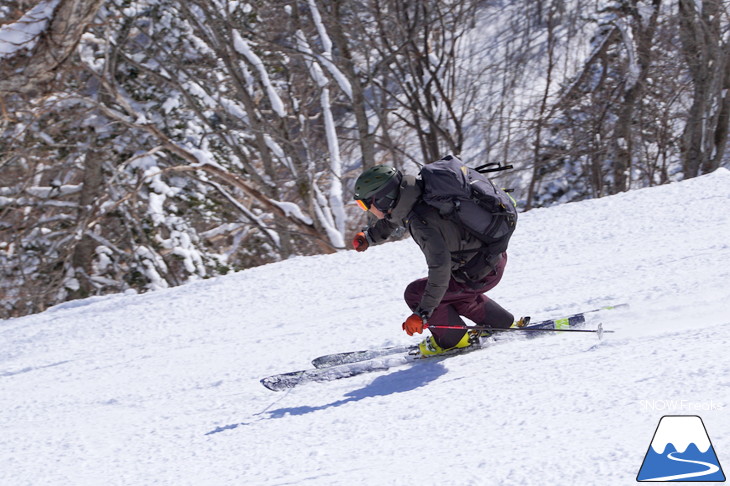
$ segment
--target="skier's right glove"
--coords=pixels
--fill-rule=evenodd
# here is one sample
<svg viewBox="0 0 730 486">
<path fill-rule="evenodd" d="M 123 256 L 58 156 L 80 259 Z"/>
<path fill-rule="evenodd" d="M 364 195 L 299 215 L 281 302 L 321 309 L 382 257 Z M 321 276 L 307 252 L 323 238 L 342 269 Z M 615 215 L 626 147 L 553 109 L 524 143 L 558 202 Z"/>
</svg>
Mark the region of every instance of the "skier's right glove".
<svg viewBox="0 0 730 486">
<path fill-rule="evenodd" d="M 366 236 L 364 232 L 359 232 L 354 236 L 352 244 L 354 249 L 359 252 L 363 252 L 369 247 L 369 243 Z"/>
<path fill-rule="evenodd" d="M 419 315 L 414 313 L 406 319 L 402 326 L 403 330 L 410 336 L 413 336 L 414 333 L 422 334 L 424 326 L 424 322 L 423 318 Z"/>
</svg>

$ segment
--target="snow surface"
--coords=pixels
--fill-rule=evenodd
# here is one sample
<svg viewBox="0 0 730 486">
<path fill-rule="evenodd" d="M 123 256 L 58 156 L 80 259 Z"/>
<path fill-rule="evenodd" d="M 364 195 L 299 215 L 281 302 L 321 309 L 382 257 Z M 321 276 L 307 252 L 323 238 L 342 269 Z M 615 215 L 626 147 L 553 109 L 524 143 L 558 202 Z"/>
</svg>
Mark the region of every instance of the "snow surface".
<svg viewBox="0 0 730 486">
<path fill-rule="evenodd" d="M 425 274 L 425 262 L 413 240 L 384 244 L 361 254 L 346 250 L 333 255 L 300 258 L 146 294 L 99 297 L 65 303 L 40 314 L 0 322 L 0 485 L 408 485 L 417 484 L 478 485 L 632 485 L 662 415 L 701 415 L 721 464 L 730 465 L 730 171 L 721 169 L 710 175 L 679 183 L 524 213 L 512 242 L 506 277 L 490 295 L 516 314 L 542 319 L 616 303 L 630 303 L 630 309 L 604 312 L 590 321 L 616 331 L 599 342 L 594 334 L 564 334 L 498 344 L 489 349 L 443 360 L 434 360 L 334 382 L 308 384 L 288 392 L 272 393 L 258 383 L 266 375 L 308 367 L 310 359 L 324 353 L 414 342 L 399 329 L 408 312 L 401 296 L 407 282 Z"/>
</svg>

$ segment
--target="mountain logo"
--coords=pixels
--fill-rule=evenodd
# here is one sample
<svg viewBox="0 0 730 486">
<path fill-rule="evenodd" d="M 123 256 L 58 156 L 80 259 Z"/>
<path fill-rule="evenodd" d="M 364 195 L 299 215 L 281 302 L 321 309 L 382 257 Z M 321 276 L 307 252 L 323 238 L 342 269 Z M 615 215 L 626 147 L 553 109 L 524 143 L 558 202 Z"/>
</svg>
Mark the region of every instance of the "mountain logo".
<svg viewBox="0 0 730 486">
<path fill-rule="evenodd" d="M 674 481 L 691 482 L 695 481 L 708 482 L 724 482 L 726 479 L 708 435 L 704 424 L 699 416 L 689 415 L 676 416 L 668 415 L 661 418 L 636 479 L 640 482 L 655 482 Z"/>
</svg>

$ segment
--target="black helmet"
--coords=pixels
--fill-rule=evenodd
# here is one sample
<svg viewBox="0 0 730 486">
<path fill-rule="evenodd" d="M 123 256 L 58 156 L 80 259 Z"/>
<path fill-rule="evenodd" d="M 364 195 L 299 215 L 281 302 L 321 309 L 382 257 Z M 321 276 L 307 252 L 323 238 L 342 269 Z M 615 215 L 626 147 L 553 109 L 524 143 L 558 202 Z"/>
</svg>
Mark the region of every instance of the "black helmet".
<svg viewBox="0 0 730 486">
<path fill-rule="evenodd" d="M 396 169 L 390 166 L 384 165 L 377 165 L 364 171 L 356 180 L 355 187 L 354 199 L 366 202 L 368 207 L 374 200 L 382 200 L 382 203 L 375 206 L 384 212 L 393 207 L 398 197 L 399 191 L 399 186 L 402 179 L 401 173 Z"/>
</svg>

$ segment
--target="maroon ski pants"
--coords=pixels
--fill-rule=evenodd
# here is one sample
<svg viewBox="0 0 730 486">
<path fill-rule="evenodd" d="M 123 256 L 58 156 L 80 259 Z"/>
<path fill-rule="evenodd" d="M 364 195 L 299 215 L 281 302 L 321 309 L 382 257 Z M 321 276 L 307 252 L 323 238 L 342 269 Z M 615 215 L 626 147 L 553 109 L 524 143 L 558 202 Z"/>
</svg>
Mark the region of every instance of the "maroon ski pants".
<svg viewBox="0 0 730 486">
<path fill-rule="evenodd" d="M 440 303 L 433 312 L 428 321 L 428 325 L 444 325 L 461 326 L 466 325 L 460 316 L 466 317 L 478 325 L 484 325 L 499 328 L 507 328 L 511 326 L 514 320 L 514 316 L 484 294 L 496 286 L 501 280 L 507 260 L 506 252 L 494 271 L 480 281 L 473 284 L 461 283 L 451 278 L 446 292 Z M 430 328 L 437 343 L 443 348 L 449 348 L 455 346 L 464 335 L 465 331 L 450 329 L 438 329 Z M 419 304 L 427 282 L 427 278 L 423 278 L 410 283 L 405 290 L 404 298 L 411 310 L 415 310 Z"/>
</svg>

